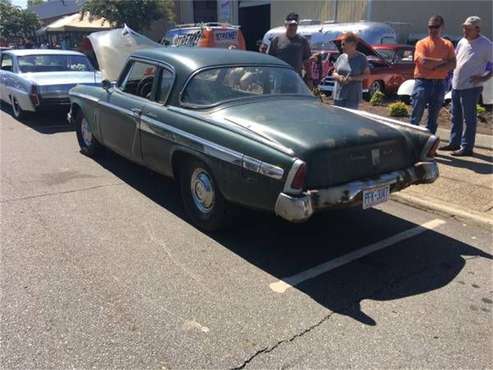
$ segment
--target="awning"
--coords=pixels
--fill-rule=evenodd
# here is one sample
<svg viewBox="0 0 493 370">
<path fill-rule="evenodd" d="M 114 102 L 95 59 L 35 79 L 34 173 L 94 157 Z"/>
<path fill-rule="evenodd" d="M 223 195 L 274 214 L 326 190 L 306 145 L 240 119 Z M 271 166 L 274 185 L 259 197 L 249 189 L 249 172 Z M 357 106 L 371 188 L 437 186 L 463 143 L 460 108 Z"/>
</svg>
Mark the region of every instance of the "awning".
<svg viewBox="0 0 493 370">
<path fill-rule="evenodd" d="M 95 32 L 100 31 L 107 30 L 112 28 L 110 22 L 103 18 L 91 17 L 87 12 L 81 20 L 81 13 L 77 13 L 72 15 L 66 16 L 57 20 L 50 24 L 42 28 L 36 32 L 37 35 L 41 35 L 45 33 L 54 32 L 68 32 L 72 31 L 87 32 Z"/>
</svg>

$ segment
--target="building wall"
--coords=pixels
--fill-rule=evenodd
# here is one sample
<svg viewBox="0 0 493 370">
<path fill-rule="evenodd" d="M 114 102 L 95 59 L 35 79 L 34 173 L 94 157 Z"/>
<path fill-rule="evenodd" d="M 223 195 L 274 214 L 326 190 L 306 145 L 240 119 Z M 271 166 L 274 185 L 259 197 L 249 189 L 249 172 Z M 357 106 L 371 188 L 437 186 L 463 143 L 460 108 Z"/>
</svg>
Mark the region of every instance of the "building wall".
<svg viewBox="0 0 493 370">
<path fill-rule="evenodd" d="M 381 21 L 396 21 L 410 23 L 410 33 L 427 33 L 426 24 L 429 17 L 435 14 L 438 14 L 444 17 L 446 25 L 446 33 L 452 35 L 462 35 L 462 23 L 468 16 L 477 15 L 482 18 L 482 33 L 492 39 L 492 18 L 493 6 L 491 1 L 473 0 L 444 0 L 438 1 L 430 0 L 426 1 L 420 0 L 403 0 L 399 1 L 385 0 L 372 0 L 372 20 Z"/>
<path fill-rule="evenodd" d="M 334 19 L 340 22 L 367 20 L 386 22 L 393 22 L 396 29 L 402 33 L 403 38 L 407 38 L 407 33 L 422 34 L 426 33 L 426 22 L 431 15 L 439 14 L 444 17 L 446 24 L 446 33 L 452 36 L 462 36 L 462 24 L 466 17 L 472 15 L 479 15 L 482 19 L 482 33 L 490 38 L 493 38 L 492 27 L 493 2 L 488 0 L 317 0 L 296 1 L 288 0 L 271 0 L 271 27 L 283 25 L 285 16 L 290 12 L 295 12 L 299 14 L 300 18 L 315 19 L 322 21 Z"/>
<path fill-rule="evenodd" d="M 298 13 L 301 19 L 313 19 L 323 21 L 331 19 L 334 19 L 334 6 L 335 0 L 318 1 L 310 0 L 301 1 L 283 0 L 273 0 L 271 3 L 271 26 L 274 27 L 282 25 L 287 14 L 293 12 Z"/>
</svg>

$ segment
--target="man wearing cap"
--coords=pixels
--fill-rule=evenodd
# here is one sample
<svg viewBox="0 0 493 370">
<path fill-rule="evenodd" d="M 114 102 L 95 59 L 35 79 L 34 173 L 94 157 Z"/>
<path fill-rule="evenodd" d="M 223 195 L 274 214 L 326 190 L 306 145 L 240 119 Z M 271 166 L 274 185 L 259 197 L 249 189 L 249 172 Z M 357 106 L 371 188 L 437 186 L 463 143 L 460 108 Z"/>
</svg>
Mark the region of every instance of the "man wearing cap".
<svg viewBox="0 0 493 370">
<path fill-rule="evenodd" d="M 452 126 L 449 144 L 442 147 L 439 149 L 453 151 L 452 156 L 469 156 L 473 154 L 473 149 L 475 140 L 477 117 L 476 107 L 482 90 L 482 84 L 492 76 L 492 71 L 487 71 L 486 65 L 493 62 L 493 45 L 491 41 L 480 33 L 480 18 L 476 16 L 472 16 L 467 18 L 463 25 L 464 36 L 459 42 L 456 49 L 457 65 L 453 72 L 452 85 Z M 463 132 L 463 123 L 465 120 L 465 129 Z"/>
<path fill-rule="evenodd" d="M 310 47 L 308 41 L 301 35 L 297 34 L 298 22 L 299 16 L 293 12 L 287 15 L 285 22 L 286 32 L 283 34 L 276 36 L 271 42 L 268 54 L 276 57 L 291 65 L 300 75 L 303 68 L 305 69 L 307 83 L 311 86 L 312 84 L 311 70 L 309 60 L 311 53 Z"/>
<path fill-rule="evenodd" d="M 444 25 L 444 21 L 441 16 L 435 15 L 430 18 L 428 22 L 428 34 L 429 36 L 417 42 L 414 56 L 415 68 L 414 72 L 415 84 L 412 94 L 412 108 L 411 123 L 415 125 L 419 125 L 425 109 L 428 105 L 428 117 L 427 128 L 434 134 L 437 129 L 437 120 L 439 112 L 443 104 L 446 88 L 446 79 L 448 74 L 455 66 L 456 61 L 453 44 L 449 41 L 441 37 Z"/>
</svg>

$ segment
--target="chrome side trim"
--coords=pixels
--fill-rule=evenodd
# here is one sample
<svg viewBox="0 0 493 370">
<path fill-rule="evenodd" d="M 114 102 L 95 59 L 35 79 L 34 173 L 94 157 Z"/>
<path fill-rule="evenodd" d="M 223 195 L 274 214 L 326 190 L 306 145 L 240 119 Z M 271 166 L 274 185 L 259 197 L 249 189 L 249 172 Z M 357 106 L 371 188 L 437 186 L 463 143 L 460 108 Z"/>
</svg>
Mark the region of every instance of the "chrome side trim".
<svg viewBox="0 0 493 370">
<path fill-rule="evenodd" d="M 187 144 L 183 139 L 188 140 L 199 146 L 194 148 L 203 153 L 218 159 L 244 168 L 252 172 L 261 174 L 278 180 L 282 178 L 284 174 L 284 170 L 277 166 L 264 162 L 210 141 L 172 126 L 143 115 L 141 118 L 141 130 L 154 135 L 158 135 L 163 138 L 170 141 L 182 144 Z M 165 131 L 167 133 L 160 133 L 153 130 L 153 126 Z"/>
<path fill-rule="evenodd" d="M 120 107 L 111 103 L 106 102 L 102 100 L 98 100 L 99 104 L 103 106 L 108 108 L 113 109 L 120 112 L 128 115 L 132 117 L 134 117 L 134 113 L 132 110 Z"/>
<path fill-rule="evenodd" d="M 266 176 L 276 179 L 281 180 L 284 174 L 284 170 L 280 167 L 263 162 L 260 167 L 259 173 Z"/>
<path fill-rule="evenodd" d="M 420 159 L 423 161 L 431 161 L 435 160 L 431 157 L 428 157 L 428 153 L 429 151 L 432 147 L 439 139 L 437 136 L 433 135 L 431 135 L 428 139 L 424 146 L 422 151 L 420 155 Z"/>
<path fill-rule="evenodd" d="M 99 98 L 87 94 L 75 92 L 69 92 L 68 96 L 74 96 L 89 100 L 95 102 L 99 102 Z"/>
<path fill-rule="evenodd" d="M 295 189 L 291 187 L 291 184 L 298 170 L 301 166 L 305 164 L 305 162 L 299 159 L 295 159 L 295 160 L 287 176 L 283 191 L 288 194 L 300 194 L 302 191 L 302 189 Z"/>
<path fill-rule="evenodd" d="M 413 129 L 420 131 L 429 133 L 429 130 L 427 128 L 419 126 L 396 120 L 381 116 L 375 114 L 357 110 L 337 106 L 333 106 L 336 108 L 345 110 L 361 116 L 375 120 L 383 124 L 393 127 L 395 125 L 401 126 Z"/>
</svg>

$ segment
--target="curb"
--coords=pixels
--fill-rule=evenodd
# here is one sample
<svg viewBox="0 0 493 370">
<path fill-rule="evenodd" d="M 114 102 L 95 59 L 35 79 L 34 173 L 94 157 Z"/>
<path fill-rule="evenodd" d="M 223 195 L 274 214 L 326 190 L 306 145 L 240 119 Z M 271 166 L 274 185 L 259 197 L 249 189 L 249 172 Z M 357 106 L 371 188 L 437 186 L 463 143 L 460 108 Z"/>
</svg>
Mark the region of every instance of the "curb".
<svg viewBox="0 0 493 370">
<path fill-rule="evenodd" d="M 439 201 L 419 198 L 415 196 L 401 193 L 392 194 L 392 200 L 404 204 L 420 209 L 433 212 L 443 216 L 455 218 L 459 220 L 476 224 L 481 226 L 490 228 L 493 227 L 493 217 L 488 217 L 474 211 L 468 211 L 458 208 L 453 207 Z"/>
<path fill-rule="evenodd" d="M 493 150 L 493 136 L 482 134 L 476 134 L 475 147 L 478 148 L 489 150 Z M 450 133 L 450 129 L 447 129 L 439 127 L 437 131 L 437 134 L 442 142 L 448 143 L 449 141 Z"/>
</svg>

